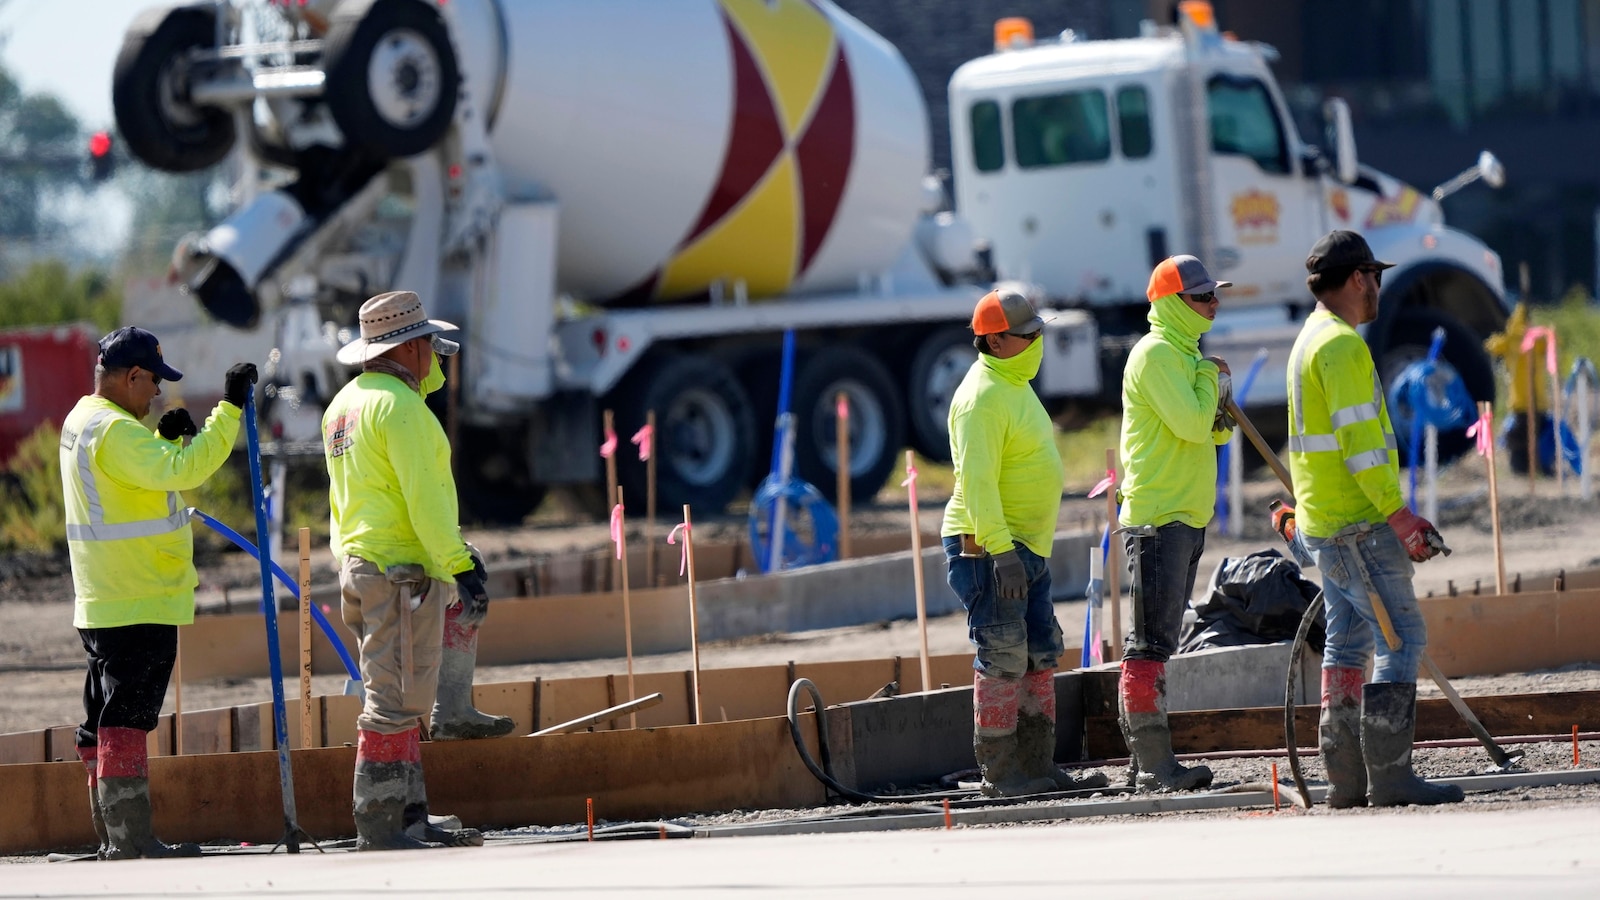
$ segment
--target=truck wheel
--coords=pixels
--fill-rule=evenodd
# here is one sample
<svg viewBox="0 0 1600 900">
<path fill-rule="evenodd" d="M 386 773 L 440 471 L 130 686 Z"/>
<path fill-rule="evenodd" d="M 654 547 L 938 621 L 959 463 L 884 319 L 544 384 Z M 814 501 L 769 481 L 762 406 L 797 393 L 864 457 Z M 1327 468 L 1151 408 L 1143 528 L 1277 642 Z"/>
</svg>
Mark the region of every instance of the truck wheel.
<svg viewBox="0 0 1600 900">
<path fill-rule="evenodd" d="M 971 332 L 964 328 L 947 328 L 934 331 L 922 343 L 912 360 L 906 390 L 906 403 L 912 447 L 926 459 L 947 464 L 951 459 L 948 428 L 948 414 L 953 394 L 978 354 L 972 345 Z"/>
<path fill-rule="evenodd" d="M 898 390 L 886 367 L 874 356 L 853 346 L 834 346 L 823 349 L 804 362 L 794 384 L 793 408 L 796 414 L 795 474 L 819 489 L 832 502 L 837 502 L 836 394 L 842 390 L 849 399 L 850 490 L 853 499 L 864 502 L 875 496 L 894 468 L 905 445 L 904 409 Z"/>
<path fill-rule="evenodd" d="M 1480 339 L 1469 329 L 1454 318 L 1428 308 L 1408 308 L 1398 311 L 1389 331 L 1390 339 L 1386 347 L 1375 354 L 1377 371 L 1386 391 L 1408 364 L 1425 360 L 1435 327 L 1444 327 L 1446 335 L 1440 358 L 1441 366 L 1453 369 L 1460 376 L 1467 391 L 1476 402 L 1494 400 L 1495 385 L 1492 365 Z M 1438 451 L 1440 464 L 1453 460 L 1474 447 L 1474 441 L 1461 430 L 1439 433 Z M 1400 450 L 1401 466 L 1405 465 L 1409 454 L 1410 420 L 1401 421 L 1395 410 L 1389 409 Z"/>
<path fill-rule="evenodd" d="M 488 525 L 519 525 L 540 506 L 546 494 L 546 486 L 532 481 L 518 448 L 511 446 L 493 429 L 463 428 L 460 433 L 455 461 L 458 491 L 464 517 L 471 521 Z"/>
<path fill-rule="evenodd" d="M 430 149 L 442 139 L 451 125 L 459 88 L 458 66 L 445 24 L 432 6 L 413 0 L 347 0 L 336 9 L 324 48 L 325 102 L 348 144 L 380 159 L 412 156 Z"/>
<path fill-rule="evenodd" d="M 721 512 L 744 487 L 756 452 L 755 426 L 749 398 L 728 367 L 717 359 L 698 356 L 661 355 L 635 369 L 611 398 L 619 444 L 616 455 L 618 474 L 629 508 L 642 515 L 648 487 L 645 468 L 629 440 L 646 421 L 647 411 L 656 412 L 657 507 L 670 517 L 686 503 L 703 512 Z"/>
<path fill-rule="evenodd" d="M 173 8 L 153 8 L 141 13 L 127 32 L 113 68 L 112 94 L 115 120 L 131 155 L 153 168 L 176 173 L 196 171 L 215 165 L 227 155 L 236 140 L 233 114 L 222 108 L 197 106 L 188 100 L 189 51 L 215 48 L 215 14 L 211 7 L 188 6 Z"/>
</svg>

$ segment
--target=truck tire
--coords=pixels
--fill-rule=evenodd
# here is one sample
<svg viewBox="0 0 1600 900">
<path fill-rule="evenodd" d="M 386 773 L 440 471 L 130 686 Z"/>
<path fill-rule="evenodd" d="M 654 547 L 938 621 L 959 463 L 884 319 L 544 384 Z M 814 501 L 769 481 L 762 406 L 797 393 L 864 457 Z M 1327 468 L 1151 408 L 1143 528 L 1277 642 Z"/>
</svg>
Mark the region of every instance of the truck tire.
<svg viewBox="0 0 1600 900">
<path fill-rule="evenodd" d="M 336 8 L 324 47 L 325 103 L 349 145 L 377 159 L 414 156 L 430 149 L 446 135 L 453 117 L 459 89 L 459 68 L 446 26 L 434 8 L 417 0 L 346 0 Z"/>
<path fill-rule="evenodd" d="M 971 331 L 964 328 L 952 327 L 933 331 L 922 343 L 912 360 L 905 393 L 911 445 L 920 454 L 931 461 L 947 463 L 951 460 L 948 426 L 948 414 L 952 396 L 979 353 L 973 348 Z"/>
<path fill-rule="evenodd" d="M 1472 331 L 1455 319 L 1432 309 L 1414 307 L 1399 310 L 1389 330 L 1387 345 L 1374 351 L 1377 371 L 1387 393 L 1388 387 L 1407 365 L 1425 359 L 1435 327 L 1444 327 L 1446 335 L 1440 358 L 1441 363 L 1454 369 L 1474 401 L 1490 401 L 1494 400 L 1495 384 L 1492 364 L 1478 337 Z M 1439 433 L 1438 451 L 1440 464 L 1451 461 L 1474 447 L 1474 441 L 1461 430 Z M 1402 467 L 1406 466 L 1410 436 L 1410 422 L 1396 419 L 1396 412 L 1390 409 L 1391 421 L 1396 433 Z"/>
<path fill-rule="evenodd" d="M 486 525 L 519 525 L 541 505 L 547 492 L 546 486 L 532 481 L 520 449 L 507 443 L 496 430 L 484 428 L 463 428 L 460 433 L 455 461 L 458 494 L 461 500 L 463 517 L 469 521 Z"/>
<path fill-rule="evenodd" d="M 183 78 L 189 69 L 188 54 L 190 50 L 215 48 L 215 13 L 211 7 L 190 6 L 170 8 L 152 8 L 141 13 L 127 32 L 114 65 L 112 91 L 115 121 L 131 155 L 153 168 L 178 174 L 205 169 L 226 158 L 236 139 L 233 115 L 226 109 L 190 104 Z"/>
<path fill-rule="evenodd" d="M 796 415 L 795 475 L 819 489 L 830 502 L 837 502 L 836 394 L 842 390 L 849 397 L 850 487 L 852 498 L 863 503 L 875 496 L 899 461 L 905 445 L 904 405 L 891 374 L 876 357 L 857 347 L 845 345 L 824 348 L 803 363 L 795 380 L 792 407 Z"/>
<path fill-rule="evenodd" d="M 702 512 L 720 513 L 744 488 L 756 454 L 755 424 L 749 398 L 727 365 L 714 358 L 660 353 L 637 367 L 610 397 L 619 444 L 616 454 L 618 476 L 629 508 L 642 515 L 648 486 L 646 469 L 629 439 L 646 423 L 649 410 L 656 413 L 657 508 L 672 518 L 685 503 Z"/>
</svg>

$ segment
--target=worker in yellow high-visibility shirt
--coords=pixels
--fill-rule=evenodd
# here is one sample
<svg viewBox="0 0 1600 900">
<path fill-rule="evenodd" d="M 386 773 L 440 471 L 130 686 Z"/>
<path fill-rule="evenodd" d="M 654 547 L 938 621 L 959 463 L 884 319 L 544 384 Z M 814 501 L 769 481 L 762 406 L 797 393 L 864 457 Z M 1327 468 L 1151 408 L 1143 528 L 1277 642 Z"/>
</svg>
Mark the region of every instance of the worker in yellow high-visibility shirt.
<svg viewBox="0 0 1600 900">
<path fill-rule="evenodd" d="M 81 398 L 63 422 L 60 449 L 66 530 L 75 594 L 74 622 L 89 658 L 84 691 L 85 719 L 76 732 L 76 746 L 86 769 L 102 859 L 200 855 L 196 844 L 167 845 L 152 835 L 146 737 L 156 726 L 177 653 L 177 626 L 193 623 L 196 583 L 189 515 L 178 492 L 197 488 L 222 466 L 232 449 L 245 400 L 258 376 L 254 364 L 238 363 L 226 373 L 223 398 L 199 429 L 185 408 L 170 409 L 160 418 L 157 436 L 142 424 L 163 381 L 179 381 L 183 374 L 165 363 L 157 337 L 144 329 L 125 326 L 100 340 L 94 394 Z"/>
<path fill-rule="evenodd" d="M 1528 427 L 1534 426 L 1540 472 L 1553 476 L 1554 452 L 1546 463 L 1547 452 L 1552 446 L 1552 420 L 1548 381 L 1542 369 L 1543 359 L 1543 345 L 1535 345 L 1531 352 L 1522 351 L 1522 342 L 1528 327 L 1528 310 L 1525 302 L 1518 302 L 1502 331 L 1493 335 L 1484 342 L 1485 349 L 1493 357 L 1502 361 L 1509 371 L 1508 407 L 1510 412 L 1506 422 L 1506 439 L 1512 473 L 1525 474 L 1529 471 L 1528 448 Z M 1532 374 L 1533 391 L 1529 393 L 1530 367 L 1534 367 Z"/>
</svg>

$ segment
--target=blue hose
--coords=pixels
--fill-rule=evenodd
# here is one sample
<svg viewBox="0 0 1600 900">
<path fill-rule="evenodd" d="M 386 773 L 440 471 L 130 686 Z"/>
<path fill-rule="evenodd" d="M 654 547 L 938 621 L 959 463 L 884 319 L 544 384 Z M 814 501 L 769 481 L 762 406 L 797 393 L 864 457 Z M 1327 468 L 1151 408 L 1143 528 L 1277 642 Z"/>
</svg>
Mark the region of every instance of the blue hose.
<svg viewBox="0 0 1600 900">
<path fill-rule="evenodd" d="M 361 680 L 358 667 L 323 613 L 315 604 L 310 604 L 311 615 L 338 654 L 351 680 L 357 681 Z M 260 560 L 260 553 L 256 545 L 225 524 L 198 509 L 191 509 L 191 515 L 198 519 L 256 559 Z M 298 586 L 276 562 L 268 560 L 273 574 L 298 600 L 300 595 Z"/>
</svg>

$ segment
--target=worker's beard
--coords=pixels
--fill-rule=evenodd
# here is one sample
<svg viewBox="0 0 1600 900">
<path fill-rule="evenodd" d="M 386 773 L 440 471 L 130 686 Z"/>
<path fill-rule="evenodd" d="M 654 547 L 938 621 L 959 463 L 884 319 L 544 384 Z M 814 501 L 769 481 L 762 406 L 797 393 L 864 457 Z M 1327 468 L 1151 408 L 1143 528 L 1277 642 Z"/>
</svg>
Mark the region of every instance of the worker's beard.
<svg viewBox="0 0 1600 900">
<path fill-rule="evenodd" d="M 1379 300 L 1379 292 L 1377 288 L 1372 286 L 1367 286 L 1364 295 L 1362 324 L 1373 322 L 1378 318 Z"/>
</svg>

